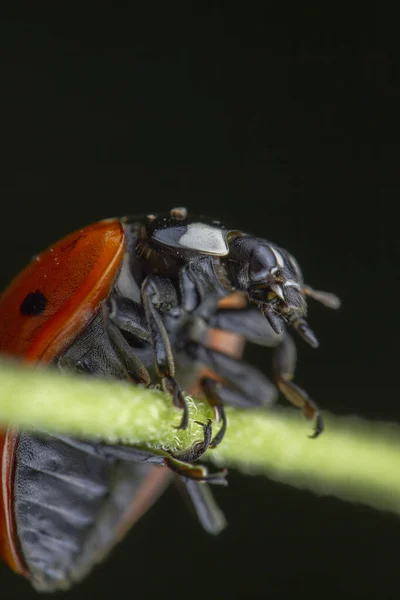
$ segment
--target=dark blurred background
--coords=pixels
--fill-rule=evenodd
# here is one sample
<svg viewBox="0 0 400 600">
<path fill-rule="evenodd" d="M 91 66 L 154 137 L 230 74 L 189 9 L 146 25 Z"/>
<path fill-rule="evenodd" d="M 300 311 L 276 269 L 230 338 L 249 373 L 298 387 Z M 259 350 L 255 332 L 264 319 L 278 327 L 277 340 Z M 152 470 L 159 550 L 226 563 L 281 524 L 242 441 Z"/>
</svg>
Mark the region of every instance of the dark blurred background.
<svg viewBox="0 0 400 600">
<path fill-rule="evenodd" d="M 322 344 L 318 352 L 300 344 L 297 380 L 323 408 L 341 414 L 358 414 L 373 419 L 399 420 L 398 352 L 399 238 L 395 209 L 399 196 L 399 66 L 388 14 L 339 11 L 325 3 L 278 9 L 268 1 L 259 11 L 257 2 L 237 9 L 229 3 L 195 4 L 154 3 L 146 9 L 133 3 L 127 12 L 97 7 L 87 11 L 25 9 L 0 24 L 1 191 L 1 287 L 40 250 L 72 230 L 106 217 L 164 210 L 184 204 L 194 213 L 205 213 L 276 242 L 296 255 L 310 285 L 340 294 L 344 307 L 336 314 L 312 303 L 309 319 Z M 64 598 L 108 597 L 152 597 L 195 598 L 272 598 L 297 595 L 397 598 L 400 517 L 298 490 L 263 479 L 230 472 L 229 488 L 214 491 L 229 520 L 229 528 L 216 540 L 204 534 L 172 487 L 103 565 Z M 35 591 L 1 564 L 0 593 L 1 598 L 37 598 Z M 270 359 L 269 350 L 249 349 L 249 359 L 263 369 Z"/>
</svg>

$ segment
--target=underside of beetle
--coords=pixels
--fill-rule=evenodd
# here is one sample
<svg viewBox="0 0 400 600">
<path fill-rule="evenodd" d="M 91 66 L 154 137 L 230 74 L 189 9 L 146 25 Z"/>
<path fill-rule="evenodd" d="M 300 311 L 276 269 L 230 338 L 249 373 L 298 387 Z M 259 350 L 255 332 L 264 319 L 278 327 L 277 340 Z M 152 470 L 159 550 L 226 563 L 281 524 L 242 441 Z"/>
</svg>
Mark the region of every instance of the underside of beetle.
<svg viewBox="0 0 400 600">
<path fill-rule="evenodd" d="M 161 492 L 173 473 L 177 474 L 190 497 L 206 530 L 216 535 L 226 524 L 205 483 L 225 484 L 226 471 L 212 472 L 198 462 L 206 450 L 222 443 L 227 426 L 224 406 L 228 404 L 247 409 L 272 406 L 280 393 L 315 423 L 314 438 L 324 430 L 317 406 L 293 380 L 296 363 L 296 348 L 289 329 L 296 331 L 310 346 L 317 347 L 317 340 L 306 320 L 306 298 L 311 297 L 335 309 L 340 305 L 337 297 L 306 287 L 298 264 L 288 252 L 265 240 L 228 228 L 216 221 L 188 216 L 185 208 L 177 208 L 164 215 L 105 221 L 72 234 L 45 252 L 15 280 L 0 301 L 3 348 L 30 361 L 55 363 L 62 370 L 86 373 L 99 377 L 127 380 L 138 386 L 162 386 L 182 413 L 180 428 L 188 427 L 189 417 L 184 391 L 202 394 L 214 409 L 215 423 L 203 423 L 203 438 L 177 455 L 124 446 L 110 446 L 64 436 L 23 434 L 9 430 L 2 440 L 2 506 L 0 510 L 2 553 L 11 567 L 29 577 L 36 588 L 48 591 L 64 588 L 81 579 L 113 546 Z M 272 348 L 272 381 L 241 358 L 246 341 Z M 63 295 L 54 274 L 61 261 L 63 265 Z"/>
</svg>

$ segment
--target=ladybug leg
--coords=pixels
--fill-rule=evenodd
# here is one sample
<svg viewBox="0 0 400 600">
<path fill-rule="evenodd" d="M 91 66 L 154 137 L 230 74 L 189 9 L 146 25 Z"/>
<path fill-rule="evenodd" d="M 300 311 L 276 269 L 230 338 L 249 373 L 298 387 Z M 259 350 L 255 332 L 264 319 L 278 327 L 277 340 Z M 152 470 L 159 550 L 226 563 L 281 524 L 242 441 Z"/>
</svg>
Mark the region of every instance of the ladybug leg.
<svg viewBox="0 0 400 600">
<path fill-rule="evenodd" d="M 226 485 L 226 469 L 216 472 L 211 473 L 202 465 L 192 464 L 202 456 L 210 445 L 212 434 L 211 420 L 209 418 L 207 423 L 196 422 L 203 427 L 203 440 L 194 443 L 188 450 L 166 457 L 165 460 L 166 465 L 184 478 L 200 482 L 209 482 L 215 484 L 219 484 Z"/>
<path fill-rule="evenodd" d="M 166 466 L 167 466 L 180 476 L 191 481 L 199 482 L 206 482 L 219 485 L 227 485 L 226 476 L 227 472 L 226 468 L 214 473 L 209 472 L 205 466 L 189 464 L 178 460 L 173 457 L 164 458 Z"/>
<path fill-rule="evenodd" d="M 224 353 L 211 349 L 199 344 L 195 350 L 197 359 L 202 365 L 207 367 L 217 374 L 228 387 L 231 392 L 232 401 L 229 403 L 242 407 L 271 407 L 275 402 L 278 395 L 278 391 L 275 385 L 262 373 L 257 369 L 243 360 L 234 358 Z M 224 386 L 218 382 L 216 383 L 219 396 Z M 224 391 L 224 396 L 228 395 Z"/>
<path fill-rule="evenodd" d="M 273 361 L 275 381 L 280 391 L 291 404 L 301 409 L 305 417 L 309 419 L 315 419 L 315 427 L 313 435 L 309 437 L 315 438 L 318 437 L 324 428 L 323 420 L 319 412 L 317 405 L 311 400 L 306 392 L 292 381 L 294 374 L 297 354 L 295 344 L 291 337 L 286 333 L 281 343 L 274 351 L 274 356 Z"/>
<path fill-rule="evenodd" d="M 179 279 L 179 285 L 181 293 L 182 299 L 182 304 L 184 311 L 190 313 L 194 311 L 198 306 L 200 302 L 200 296 L 196 287 L 194 280 L 190 276 L 188 270 L 188 266 L 186 265 L 180 270 Z"/>
<path fill-rule="evenodd" d="M 276 388 L 271 384 L 266 395 L 264 387 L 263 396 L 249 396 L 246 391 L 235 389 L 229 385 L 231 383 L 225 379 L 224 383 L 217 380 L 211 378 L 203 378 L 200 382 L 200 386 L 207 400 L 218 414 L 221 422 L 221 426 L 218 432 L 210 442 L 210 448 L 216 448 L 222 441 L 226 432 L 227 426 L 227 419 L 223 405 L 229 405 L 241 408 L 256 408 L 262 406 L 270 405 L 276 400 L 278 392 Z M 260 397 L 264 397 L 264 402 L 260 402 Z M 223 375 L 220 370 L 219 375 Z"/>
<path fill-rule="evenodd" d="M 195 353 L 197 361 L 203 366 L 211 370 L 219 379 L 207 376 L 200 379 L 200 387 L 209 403 L 214 409 L 217 420 L 221 420 L 221 427 L 217 434 L 210 443 L 210 448 L 215 448 L 222 440 L 226 431 L 227 421 L 224 409 L 224 403 L 244 408 L 266 406 L 271 406 L 277 399 L 278 391 L 275 385 L 256 369 L 243 361 L 211 349 L 199 344 L 194 344 L 190 350 Z"/>
<path fill-rule="evenodd" d="M 137 357 L 133 356 L 132 348 L 125 346 L 126 340 L 111 321 L 107 324 L 107 312 L 98 314 L 87 328 L 56 362 L 61 370 L 75 370 L 120 379 L 126 379 L 129 374 L 141 373 L 141 379 L 145 382 L 144 367 L 137 364 Z M 160 448 L 151 450 L 121 445 L 96 444 L 96 451 L 106 458 L 117 459 L 160 465 L 167 465 L 176 473 L 180 474 L 187 479 L 192 478 L 198 482 L 207 481 L 215 483 L 225 484 L 225 471 L 210 474 L 205 466 L 191 464 L 205 452 L 209 445 L 211 437 L 211 422 L 203 426 L 203 439 L 195 442 L 191 448 L 174 456 Z M 77 439 L 74 444 L 86 444 Z"/>
<path fill-rule="evenodd" d="M 193 463 L 201 457 L 210 444 L 211 436 L 211 422 L 209 419 L 206 424 L 199 423 L 203 428 L 203 439 L 196 442 L 187 450 L 175 454 L 171 454 L 162 449 L 145 449 L 120 445 L 116 446 L 101 445 L 101 452 L 103 456 L 110 458 L 117 458 L 123 460 L 128 460 L 166 466 L 186 480 L 192 480 L 196 482 L 206 482 L 217 484 L 226 485 L 226 469 L 215 472 L 209 472 L 205 466 Z"/>
<path fill-rule="evenodd" d="M 130 346 L 118 328 L 111 321 L 105 318 L 106 328 L 111 344 L 119 359 L 129 375 L 136 383 L 148 386 L 151 382 L 150 376 L 146 368 Z"/>
<path fill-rule="evenodd" d="M 316 420 L 316 425 L 313 437 L 317 437 L 323 430 L 323 420 L 315 403 L 309 398 L 308 394 L 292 381 L 296 364 L 296 348 L 293 339 L 285 332 L 278 334 L 274 332 L 266 320 L 257 310 L 250 308 L 243 309 L 220 309 L 209 321 L 210 326 L 243 335 L 247 341 L 266 346 L 275 346 L 273 362 L 274 372 L 274 380 L 279 390 L 291 404 L 302 409 L 305 416 Z M 216 364 L 215 369 L 222 376 L 238 384 L 237 378 L 229 363 L 228 357 L 222 358 L 216 354 L 208 354 L 208 358 Z M 239 396 L 232 389 L 222 389 L 219 385 L 219 395 L 224 402 L 241 406 L 240 402 L 248 396 L 248 387 L 243 396 Z M 245 371 L 249 372 L 252 367 L 247 367 Z"/>
<path fill-rule="evenodd" d="M 210 443 L 210 448 L 215 448 L 222 440 L 225 434 L 227 426 L 227 421 L 222 399 L 219 393 L 219 385 L 217 381 L 210 377 L 203 377 L 200 381 L 200 387 L 209 404 L 213 407 L 215 416 L 216 422 L 221 422 L 221 426 L 217 434 Z"/>
<path fill-rule="evenodd" d="M 190 313 L 196 310 L 198 315 L 208 317 L 210 313 L 214 308 L 216 296 L 215 279 L 215 274 L 212 263 L 208 260 L 194 259 L 186 264 L 180 271 L 179 278 L 179 286 L 181 294 L 183 311 Z M 221 298 L 224 293 L 221 292 Z"/>
<path fill-rule="evenodd" d="M 179 311 L 176 307 L 177 302 L 176 293 L 171 283 L 166 279 L 148 276 L 144 281 L 141 288 L 142 300 L 154 350 L 157 373 L 161 379 L 163 389 L 171 394 L 174 405 L 183 410 L 183 415 L 179 428 L 186 429 L 188 425 L 189 415 L 187 405 L 182 392 L 175 378 L 175 367 L 171 347 L 166 329 L 164 325 L 160 309 L 162 308 L 168 312 L 170 316 L 174 317 L 174 310 Z"/>
<path fill-rule="evenodd" d="M 151 343 L 151 338 L 143 308 L 141 305 L 126 297 L 121 296 L 117 294 L 113 294 L 109 299 L 107 303 L 108 319 L 119 329 L 127 332 L 136 338 L 144 342 Z"/>
<path fill-rule="evenodd" d="M 178 482 L 182 482 L 182 486 L 189 497 L 196 512 L 199 520 L 204 529 L 210 534 L 217 535 L 226 527 L 226 521 L 224 515 L 217 505 L 210 490 L 209 486 L 203 483 L 195 481 L 191 479 L 178 480 Z"/>
<path fill-rule="evenodd" d="M 189 449 L 175 454 L 173 457 L 186 463 L 191 463 L 195 462 L 205 453 L 209 446 L 211 441 L 212 434 L 212 430 L 211 419 L 208 419 L 206 424 L 197 421 L 195 422 L 203 427 L 203 439 L 194 443 Z"/>
<path fill-rule="evenodd" d="M 89 325 L 75 341 L 56 361 L 59 368 L 63 370 L 71 370 L 88 373 L 100 377 L 111 377 L 124 380 L 131 378 L 136 381 L 146 382 L 148 377 L 147 372 L 134 353 L 133 349 L 126 346 L 126 341 L 123 337 L 108 319 L 103 309 L 96 316 Z"/>
<path fill-rule="evenodd" d="M 208 323 L 209 327 L 223 330 L 242 335 L 248 341 L 255 344 L 270 347 L 277 346 L 283 340 L 283 334 L 276 334 L 265 318 L 258 309 L 250 308 L 245 308 L 223 308 L 218 310 L 211 318 Z"/>
</svg>

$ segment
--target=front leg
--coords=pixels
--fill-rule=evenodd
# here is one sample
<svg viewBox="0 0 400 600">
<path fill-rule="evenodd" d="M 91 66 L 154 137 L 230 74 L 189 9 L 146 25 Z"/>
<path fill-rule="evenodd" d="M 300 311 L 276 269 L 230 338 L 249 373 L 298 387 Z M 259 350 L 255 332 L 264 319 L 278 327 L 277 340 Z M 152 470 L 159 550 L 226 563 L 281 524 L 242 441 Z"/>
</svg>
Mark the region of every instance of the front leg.
<svg viewBox="0 0 400 600">
<path fill-rule="evenodd" d="M 309 397 L 305 391 L 292 381 L 294 374 L 296 363 L 296 348 L 293 339 L 286 333 L 281 344 L 275 348 L 273 360 L 274 372 L 276 384 L 281 392 L 290 403 L 301 409 L 306 419 L 315 419 L 315 427 L 313 435 L 308 437 L 314 438 L 318 437 L 322 432 L 324 428 L 324 424 L 317 405 Z"/>
<path fill-rule="evenodd" d="M 214 263 L 212 257 L 207 256 L 190 261 L 180 270 L 179 281 L 179 285 L 182 298 L 182 307 L 185 312 L 190 313 L 196 311 L 198 315 L 208 319 L 210 314 L 214 312 L 218 301 L 227 296 L 232 290 L 227 290 L 222 284 L 215 271 L 217 267 Z"/>
<path fill-rule="evenodd" d="M 238 308 L 219 308 L 209 320 L 207 325 L 211 328 L 232 332 L 243 336 L 246 341 L 262 346 L 269 347 L 274 347 L 279 345 L 283 339 L 284 333 L 277 334 L 272 328 L 266 318 L 255 308 L 246 306 Z"/>
<path fill-rule="evenodd" d="M 209 403 L 213 407 L 216 421 L 222 424 L 217 434 L 210 443 L 210 448 L 215 448 L 222 440 L 226 430 L 227 422 L 224 407 L 225 403 L 245 408 L 256 408 L 262 406 L 270 406 L 275 402 L 278 392 L 277 388 L 260 372 L 250 365 L 223 352 L 199 344 L 193 343 L 188 348 L 191 354 L 206 371 L 199 381 L 199 387 Z"/>
<path fill-rule="evenodd" d="M 178 310 L 176 292 L 171 282 L 167 279 L 155 276 L 148 276 L 143 282 L 141 290 L 142 301 L 144 308 L 151 340 L 154 351 L 157 374 L 161 379 L 162 386 L 164 390 L 172 395 L 174 405 L 183 410 L 183 415 L 179 428 L 186 429 L 188 425 L 188 408 L 183 394 L 175 378 L 175 368 L 171 346 L 168 336 L 161 314 L 161 309 L 167 310 L 173 314 L 173 310 Z"/>
<path fill-rule="evenodd" d="M 247 340 L 260 345 L 274 347 L 273 356 L 274 380 L 279 390 L 291 404 L 301 409 L 306 418 L 315 419 L 315 431 L 311 437 L 317 437 L 323 430 L 323 421 L 317 406 L 304 390 L 292 381 L 296 365 L 296 348 L 293 340 L 287 332 L 276 334 L 262 315 L 252 308 L 242 309 L 219 309 L 209 322 L 211 326 L 242 335 Z M 202 349 L 203 357 L 205 352 L 208 360 L 212 359 L 212 365 L 215 370 L 240 388 L 241 381 L 245 384 L 243 389 L 248 395 L 252 384 L 258 380 L 248 371 L 249 377 L 243 376 L 240 367 L 232 368 L 232 359 L 228 359 L 219 353 L 210 354 L 209 350 Z M 230 389 L 224 389 L 219 385 L 218 394 L 224 402 L 237 404 L 237 399 Z"/>
</svg>

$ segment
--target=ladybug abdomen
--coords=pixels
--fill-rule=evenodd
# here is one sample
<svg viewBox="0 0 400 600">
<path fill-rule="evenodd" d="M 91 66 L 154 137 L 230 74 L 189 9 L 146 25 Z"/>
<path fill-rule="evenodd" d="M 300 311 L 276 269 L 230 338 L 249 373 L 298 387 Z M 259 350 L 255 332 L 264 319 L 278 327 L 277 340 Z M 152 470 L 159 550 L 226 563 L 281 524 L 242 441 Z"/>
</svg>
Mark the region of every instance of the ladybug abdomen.
<svg viewBox="0 0 400 600">
<path fill-rule="evenodd" d="M 135 496 L 149 465 L 117 460 L 102 456 L 94 444 L 70 438 L 45 435 L 38 437 L 27 434 L 20 434 L 16 453 L 14 491 L 14 510 L 16 528 L 22 557 L 29 571 L 32 582 L 37 589 L 48 591 L 69 587 L 71 583 L 80 579 L 100 560 L 114 542 L 116 527 Z"/>
</svg>

